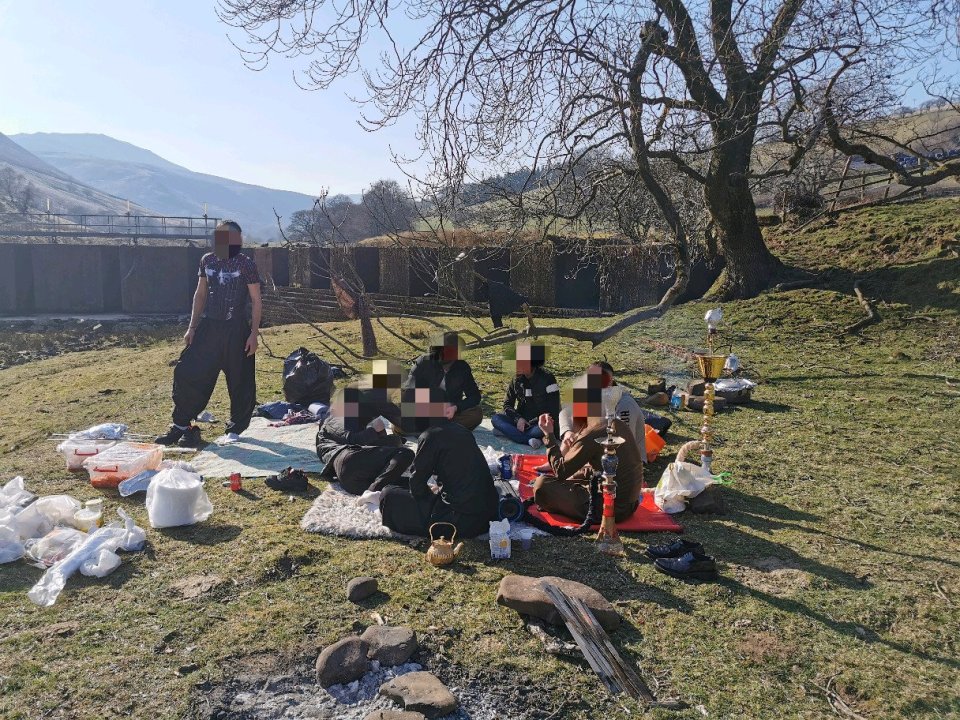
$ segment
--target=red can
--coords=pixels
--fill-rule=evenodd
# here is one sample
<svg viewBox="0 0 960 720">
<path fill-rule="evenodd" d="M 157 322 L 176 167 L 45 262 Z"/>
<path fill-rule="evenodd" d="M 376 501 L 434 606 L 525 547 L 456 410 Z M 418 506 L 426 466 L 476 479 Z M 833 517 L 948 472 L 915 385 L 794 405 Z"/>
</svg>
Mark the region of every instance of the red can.
<svg viewBox="0 0 960 720">
<path fill-rule="evenodd" d="M 230 474 L 230 487 L 231 491 L 236 492 L 242 489 L 241 475 L 237 472 Z"/>
</svg>

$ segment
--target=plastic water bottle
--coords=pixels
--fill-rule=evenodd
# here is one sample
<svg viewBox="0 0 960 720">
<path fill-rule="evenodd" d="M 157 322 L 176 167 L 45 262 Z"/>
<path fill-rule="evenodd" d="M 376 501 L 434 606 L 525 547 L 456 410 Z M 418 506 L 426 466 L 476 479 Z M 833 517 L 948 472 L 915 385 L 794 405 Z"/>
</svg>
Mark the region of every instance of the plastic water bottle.
<svg viewBox="0 0 960 720">
<path fill-rule="evenodd" d="M 670 405 L 671 409 L 675 410 L 679 410 L 682 405 L 682 395 L 681 390 L 679 388 L 675 388 L 670 400 Z"/>
</svg>

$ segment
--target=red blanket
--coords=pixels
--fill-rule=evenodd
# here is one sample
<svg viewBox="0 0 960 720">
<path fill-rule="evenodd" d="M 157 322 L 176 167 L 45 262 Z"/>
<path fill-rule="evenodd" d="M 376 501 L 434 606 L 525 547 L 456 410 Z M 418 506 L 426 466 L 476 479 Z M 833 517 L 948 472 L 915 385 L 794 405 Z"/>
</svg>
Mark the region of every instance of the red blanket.
<svg viewBox="0 0 960 720">
<path fill-rule="evenodd" d="M 626 520 L 617 524 L 618 530 L 622 532 L 682 532 L 682 527 L 668 514 L 659 509 L 655 504 L 652 492 L 644 492 L 642 496 L 642 501 L 632 516 Z M 521 498 L 525 500 L 533 495 L 532 483 L 536 480 L 537 474 L 533 469 L 545 463 L 546 459 L 544 455 L 522 455 L 520 459 L 518 474 Z M 528 509 L 532 515 L 555 527 L 577 527 L 580 523 L 561 515 L 544 512 L 533 505 Z"/>
</svg>

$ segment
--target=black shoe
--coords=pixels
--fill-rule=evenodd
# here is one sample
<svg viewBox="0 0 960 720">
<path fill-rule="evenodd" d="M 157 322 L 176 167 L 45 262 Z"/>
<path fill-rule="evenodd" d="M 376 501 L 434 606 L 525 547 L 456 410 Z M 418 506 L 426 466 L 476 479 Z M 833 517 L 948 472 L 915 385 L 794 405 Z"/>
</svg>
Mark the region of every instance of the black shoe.
<svg viewBox="0 0 960 720">
<path fill-rule="evenodd" d="M 202 443 L 201 432 L 200 428 L 196 425 L 192 425 L 185 431 L 181 431 L 182 436 L 177 443 L 179 447 L 194 449 L 199 448 Z"/>
<path fill-rule="evenodd" d="M 663 558 L 677 558 L 687 553 L 692 552 L 702 555 L 704 554 L 704 549 L 701 543 L 684 539 L 679 539 L 669 544 L 665 544 L 649 546 L 645 552 L 647 556 L 654 559 Z"/>
<path fill-rule="evenodd" d="M 265 483 L 269 488 L 280 491 L 303 491 L 307 489 L 308 485 L 308 479 L 303 470 L 288 467 L 277 475 L 266 478 Z"/>
<path fill-rule="evenodd" d="M 170 446 L 177 444 L 180 439 L 184 437 L 185 431 L 172 424 L 166 433 L 156 438 L 154 442 L 161 445 Z"/>
<path fill-rule="evenodd" d="M 716 565 L 713 557 L 689 552 L 677 558 L 660 558 L 654 561 L 655 570 L 676 578 L 685 579 L 712 580 L 717 577 Z"/>
</svg>

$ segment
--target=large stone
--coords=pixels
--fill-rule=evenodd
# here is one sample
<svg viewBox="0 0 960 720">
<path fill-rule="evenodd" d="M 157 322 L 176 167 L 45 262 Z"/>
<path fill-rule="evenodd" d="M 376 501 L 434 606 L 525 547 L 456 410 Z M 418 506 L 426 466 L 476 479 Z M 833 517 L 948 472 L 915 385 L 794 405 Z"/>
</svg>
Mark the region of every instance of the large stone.
<svg viewBox="0 0 960 720">
<path fill-rule="evenodd" d="M 358 577 L 350 580 L 347 584 L 346 588 L 348 600 L 355 603 L 362 601 L 377 592 L 378 588 L 378 582 L 375 578 L 369 577 Z"/>
<path fill-rule="evenodd" d="M 418 644 L 415 632 L 407 627 L 397 627 L 374 625 L 365 630 L 361 637 L 369 645 L 368 656 L 386 666 L 405 664 L 418 648 Z"/>
<path fill-rule="evenodd" d="M 355 635 L 343 639 L 325 648 L 320 654 L 316 662 L 316 673 L 318 682 L 324 687 L 328 687 L 332 685 L 350 682 L 364 675 L 370 669 L 370 663 L 367 656 L 368 652 L 368 644 Z"/>
<path fill-rule="evenodd" d="M 720 485 L 715 484 L 711 484 L 689 501 L 689 508 L 692 512 L 702 514 L 722 514 L 725 510 L 725 502 Z"/>
<path fill-rule="evenodd" d="M 564 625 L 563 620 L 544 588 L 545 583 L 553 584 L 568 595 L 579 598 L 589 607 L 598 621 L 606 631 L 615 631 L 620 626 L 620 617 L 612 605 L 598 592 L 589 586 L 570 580 L 551 576 L 536 578 L 518 575 L 508 575 L 501 580 L 497 596 L 497 603 L 513 609 L 520 613 L 533 616 L 555 625 Z"/>
<path fill-rule="evenodd" d="M 403 704 L 405 710 L 421 713 L 428 718 L 435 718 L 455 712 L 459 704 L 457 700 L 441 681 L 429 672 L 419 671 L 402 675 L 383 684 L 379 690 L 380 694 Z"/>
<path fill-rule="evenodd" d="M 422 713 L 416 712 L 393 710 L 378 710 L 364 717 L 364 720 L 427 720 Z"/>
</svg>

